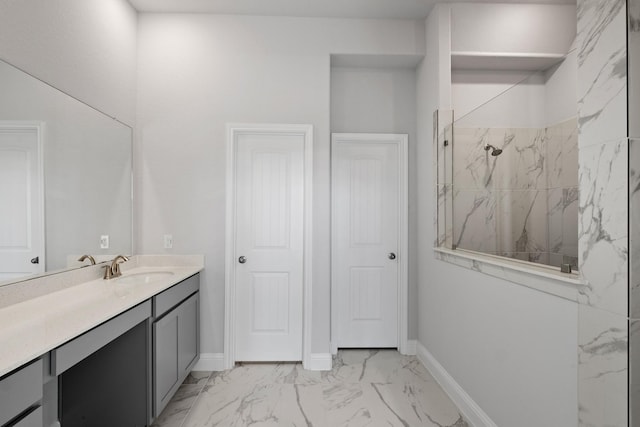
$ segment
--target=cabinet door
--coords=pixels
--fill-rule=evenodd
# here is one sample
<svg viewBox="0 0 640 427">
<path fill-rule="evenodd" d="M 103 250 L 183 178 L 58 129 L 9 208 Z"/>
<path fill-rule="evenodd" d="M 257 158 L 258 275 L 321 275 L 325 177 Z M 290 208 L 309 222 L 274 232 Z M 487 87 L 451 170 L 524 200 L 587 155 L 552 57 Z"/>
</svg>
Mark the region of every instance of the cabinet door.
<svg viewBox="0 0 640 427">
<path fill-rule="evenodd" d="M 182 382 L 189 373 L 199 357 L 199 293 L 195 293 L 167 314 L 154 324 L 154 417 L 158 416 L 166 405 Z"/>
<path fill-rule="evenodd" d="M 178 380 L 178 322 L 179 306 L 153 325 L 154 342 L 154 416 L 158 416 L 166 404 L 171 399 L 173 389 Z"/>
<path fill-rule="evenodd" d="M 199 354 L 198 342 L 199 332 L 198 327 L 199 309 L 199 303 L 198 292 L 179 306 L 180 311 L 178 319 L 178 367 L 180 378 L 183 379 L 188 375 Z"/>
</svg>

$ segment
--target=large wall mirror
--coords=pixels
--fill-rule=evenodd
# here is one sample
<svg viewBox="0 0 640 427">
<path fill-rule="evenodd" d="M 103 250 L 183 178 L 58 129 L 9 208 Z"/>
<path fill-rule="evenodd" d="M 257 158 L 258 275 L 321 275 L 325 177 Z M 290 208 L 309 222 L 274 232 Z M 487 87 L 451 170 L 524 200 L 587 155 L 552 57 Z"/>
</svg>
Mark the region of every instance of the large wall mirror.
<svg viewBox="0 0 640 427">
<path fill-rule="evenodd" d="M 111 258 L 116 254 L 132 254 L 132 129 L 5 62 L 0 61 L 0 177 L 0 285 L 11 283 L 38 275 L 88 265 L 77 260 L 82 254 L 91 254 L 98 262 Z"/>
<path fill-rule="evenodd" d="M 444 127 L 444 131 L 436 141 L 438 152 L 438 168 L 447 173 L 439 173 L 440 207 L 447 215 L 439 215 L 439 220 L 449 224 L 444 228 L 440 223 L 438 228 L 446 231 L 438 245 L 454 249 L 471 251 L 553 266 L 578 269 L 578 135 L 576 87 L 577 57 L 573 50 L 559 62 L 529 75 L 517 84 L 462 117 L 456 117 L 452 124 Z"/>
</svg>

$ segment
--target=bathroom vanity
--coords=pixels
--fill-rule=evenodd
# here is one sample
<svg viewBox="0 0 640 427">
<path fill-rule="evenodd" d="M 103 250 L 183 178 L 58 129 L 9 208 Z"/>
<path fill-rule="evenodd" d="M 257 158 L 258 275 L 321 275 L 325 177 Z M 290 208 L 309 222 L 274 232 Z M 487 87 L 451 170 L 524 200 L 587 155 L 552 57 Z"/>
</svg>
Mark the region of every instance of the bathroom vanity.
<svg viewBox="0 0 640 427">
<path fill-rule="evenodd" d="M 102 426 L 147 426 L 159 415 L 199 359 L 199 287 L 201 266 L 135 266 L 124 270 L 122 277 L 110 280 L 95 279 L 0 308 L 0 427 Z"/>
</svg>

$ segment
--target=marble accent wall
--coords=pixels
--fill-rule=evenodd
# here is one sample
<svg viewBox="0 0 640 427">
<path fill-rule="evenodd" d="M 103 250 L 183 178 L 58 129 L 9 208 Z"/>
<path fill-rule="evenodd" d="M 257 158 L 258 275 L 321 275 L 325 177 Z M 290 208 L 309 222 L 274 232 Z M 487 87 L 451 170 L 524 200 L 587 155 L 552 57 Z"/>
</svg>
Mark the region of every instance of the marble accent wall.
<svg viewBox="0 0 640 427">
<path fill-rule="evenodd" d="M 629 401 L 631 405 L 629 412 L 629 426 L 640 425 L 640 138 L 640 96 L 640 0 L 628 0 L 628 93 L 628 103 L 629 117 L 635 119 L 629 120 L 629 191 L 629 259 L 630 263 L 629 294 L 630 328 L 629 335 Z"/>
<path fill-rule="evenodd" d="M 533 262 L 559 266 L 563 263 L 570 263 L 577 267 L 578 223 L 578 175 L 577 120 L 574 118 L 542 129 L 532 128 L 465 128 L 455 127 L 453 154 L 453 241 L 456 247 Z M 484 149 L 486 143 L 503 150 L 499 156 L 494 156 Z"/>
<path fill-rule="evenodd" d="M 630 312 L 630 317 L 634 319 L 640 319 L 640 139 L 636 138 L 632 138 L 629 142 L 629 223 L 630 227 L 629 231 L 630 235 L 629 239 L 630 259 L 630 290 L 629 294 L 630 300 L 629 308 Z"/>
<path fill-rule="evenodd" d="M 630 426 L 640 425 L 640 139 L 632 138 L 629 141 L 629 251 L 630 258 L 629 297 L 629 328 L 629 366 L 630 370 L 629 379 L 630 383 L 629 390 L 630 395 L 629 400 L 631 404 L 630 413 Z"/>
<path fill-rule="evenodd" d="M 616 426 L 623 427 L 628 425 L 628 358 L 629 354 L 628 281 L 628 172 L 627 95 L 627 49 L 626 0 L 577 0 L 578 87 L 579 147 L 580 166 L 579 175 L 579 252 L 581 277 L 585 285 L 579 295 L 578 401 L 580 426 Z"/>
</svg>

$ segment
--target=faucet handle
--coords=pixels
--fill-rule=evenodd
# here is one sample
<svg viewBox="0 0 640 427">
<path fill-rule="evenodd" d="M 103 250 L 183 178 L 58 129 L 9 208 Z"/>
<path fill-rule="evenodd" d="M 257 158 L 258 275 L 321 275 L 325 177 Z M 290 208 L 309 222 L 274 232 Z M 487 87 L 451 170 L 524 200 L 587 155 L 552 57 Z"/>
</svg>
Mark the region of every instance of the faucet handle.
<svg viewBox="0 0 640 427">
<path fill-rule="evenodd" d="M 114 263 L 111 269 L 112 269 L 112 273 L 113 277 L 120 277 L 122 274 L 120 268 L 120 263 L 116 261 L 114 261 Z"/>
<path fill-rule="evenodd" d="M 122 275 L 120 268 L 120 263 L 125 262 L 129 260 L 129 258 L 123 255 L 117 255 L 111 262 L 111 263 L 104 266 L 105 272 L 103 278 L 105 280 L 107 280 L 118 277 Z"/>
<path fill-rule="evenodd" d="M 113 260 L 111 264 L 111 273 L 112 273 L 111 277 L 118 277 L 122 275 L 120 268 L 120 264 L 129 260 L 127 256 L 121 255 L 117 255 Z"/>
<path fill-rule="evenodd" d="M 105 270 L 103 278 L 103 280 L 109 280 L 113 277 L 114 277 L 111 265 L 105 265 L 101 268 L 104 268 Z"/>
</svg>

